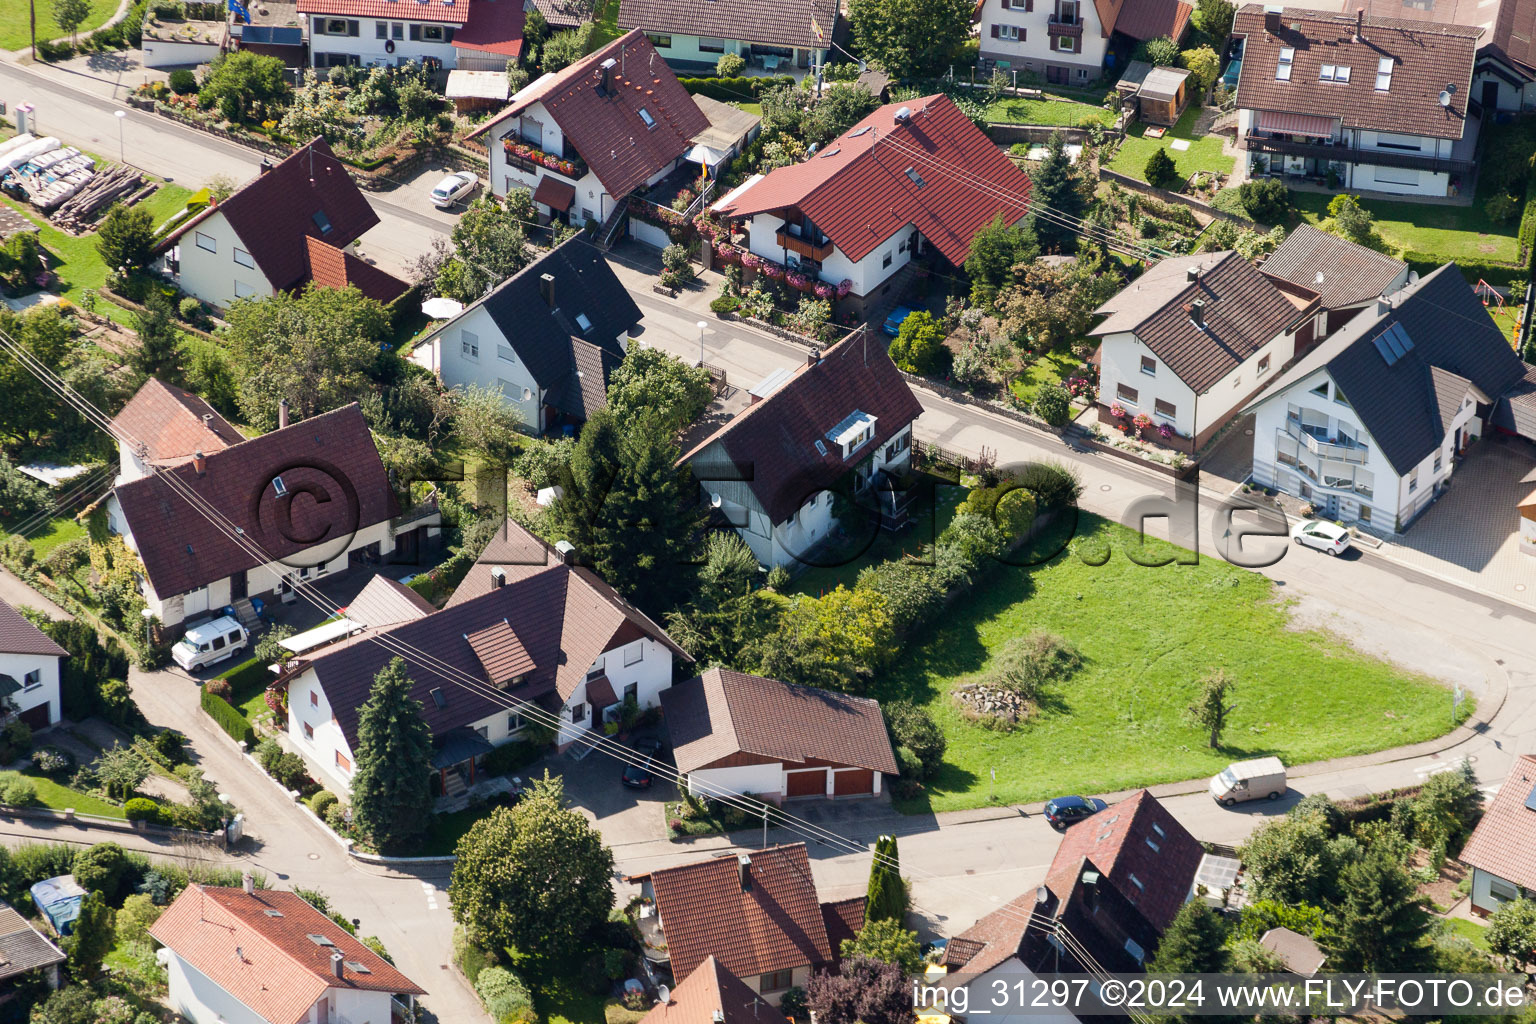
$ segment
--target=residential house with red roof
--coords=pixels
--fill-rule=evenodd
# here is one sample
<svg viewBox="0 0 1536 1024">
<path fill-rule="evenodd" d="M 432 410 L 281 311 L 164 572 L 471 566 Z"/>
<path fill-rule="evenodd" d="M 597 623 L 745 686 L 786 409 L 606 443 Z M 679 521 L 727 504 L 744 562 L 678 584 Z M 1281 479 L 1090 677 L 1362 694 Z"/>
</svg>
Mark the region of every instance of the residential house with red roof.
<svg viewBox="0 0 1536 1024">
<path fill-rule="evenodd" d="M 1362 7 L 1342 13 L 1249 4 L 1238 11 L 1232 33 L 1244 42 L 1236 94 L 1238 147 L 1245 150 L 1249 172 L 1309 176 L 1345 191 L 1369 190 L 1411 197 L 1453 196 L 1471 185 L 1479 124 L 1470 107 L 1480 27 L 1369 16 Z"/>
<path fill-rule="evenodd" d="M 799 368 L 774 372 L 752 391 L 752 403 L 681 457 L 700 484 L 702 500 L 737 531 L 763 566 L 798 569 L 833 530 L 835 491 L 862 503 L 867 528 L 900 516 L 904 502 L 895 482 L 910 464 L 913 423 L 923 408 L 889 357 L 883 340 L 857 332 L 823 352 L 813 351 Z"/>
<path fill-rule="evenodd" d="M 696 137 L 708 132 L 710 121 L 642 32 L 633 30 L 559 72 L 546 74 L 519 91 L 503 111 L 480 126 L 470 137 L 480 137 L 489 151 L 491 188 L 499 196 L 520 188 L 531 189 L 540 214 L 573 223 L 605 222 L 636 189 L 655 184 L 684 164 Z"/>
<path fill-rule="evenodd" d="M 509 61 L 515 62 L 522 54 L 525 10 L 521 0 L 297 0 L 297 12 L 310 26 L 311 65 L 319 69 L 337 66 L 386 66 L 434 62 L 446 69 L 505 71 Z"/>
<path fill-rule="evenodd" d="M 240 298 L 258 298 L 300 289 L 309 283 L 333 287 L 357 286 L 364 294 L 388 304 L 410 286 L 345 250 L 380 220 L 348 172 L 323 139 L 318 138 L 275 165 L 263 164 L 262 172 L 221 203 L 212 203 L 174 228 L 159 244 L 162 267 L 183 291 L 222 310 Z"/>
<path fill-rule="evenodd" d="M 163 626 L 176 627 L 232 604 L 254 623 L 242 605 L 251 596 L 294 601 L 294 585 L 389 559 L 409 563 L 438 536 L 440 519 L 434 507 L 402 513 L 365 421 L 356 403 L 294 424 L 287 423 L 286 403 L 279 413 L 279 429 L 247 440 L 198 397 L 151 378 L 113 421 L 120 439 L 120 474 L 107 501 L 108 525 L 143 561 L 142 595 Z"/>
<path fill-rule="evenodd" d="M 62 661 L 68 653 L 8 603 L 0 600 L 0 697 L 8 703 L 7 712 L 13 712 L 31 728 L 43 728 L 58 722 L 62 715 L 60 679 Z"/>
<path fill-rule="evenodd" d="M 804 843 L 796 843 L 728 857 L 714 857 L 629 878 L 640 886 L 644 903 L 639 922 L 644 954 L 655 967 L 669 969 L 675 979 L 689 979 L 712 961 L 774 1007 L 787 989 L 805 986 L 813 970 L 833 965 L 835 954 L 828 934 L 826 905 L 820 903 Z"/>
<path fill-rule="evenodd" d="M 661 693 L 661 702 L 678 772 L 685 776 L 690 793 L 716 799 L 725 794 L 748 795 L 778 803 L 786 799 L 853 797 L 879 795 L 884 777 L 898 771 L 879 704 L 875 700 L 782 682 L 777 680 L 717 667 Z"/>
<path fill-rule="evenodd" d="M 943 94 L 880 107 L 807 160 L 752 177 L 710 208 L 722 218 L 748 226 L 748 266 L 759 259 L 835 287 L 839 297 L 865 313 L 901 297 L 896 278 L 910 262 L 932 250 L 954 267 L 965 263 L 974 235 L 999 216 L 1010 225 L 1028 214 L 1030 184 L 1027 176 Z"/>
<path fill-rule="evenodd" d="M 1099 80 L 1111 55 L 1119 59 L 1109 67 L 1122 68 L 1137 43 L 1166 35 L 1179 42 L 1188 26 L 1193 4 L 1184 0 L 980 0 L 977 6 L 981 60 L 1004 70 L 1036 75 L 1051 84 L 1083 85 Z"/>
<path fill-rule="evenodd" d="M 446 607 L 439 612 L 401 600 L 382 602 L 376 593 L 337 624 L 321 626 L 323 643 L 309 645 L 303 635 L 289 639 L 301 652 L 286 664 L 279 680 L 289 691 L 288 729 L 294 744 L 338 793 L 348 792 L 354 772 L 360 707 L 368 699 L 375 676 L 397 655 L 406 650 L 413 698 L 420 702 L 436 747 L 433 763 L 447 796 L 457 796 L 477 780 L 477 762 L 495 746 L 514 740 L 529 724 L 558 724 L 555 741 L 563 748 L 617 719 L 625 702 L 649 709 L 672 681 L 674 664 L 692 659 L 657 625 L 586 568 L 567 564 L 561 555 L 509 519 L 505 533 L 492 540 Z"/>
<path fill-rule="evenodd" d="M 1472 835 L 1463 847 L 1460 860 L 1472 869 L 1471 907 L 1476 914 L 1487 916 L 1508 901 L 1536 896 L 1536 754 L 1518 757 L 1497 794 L 1492 798 Z"/>
<path fill-rule="evenodd" d="M 669 988 L 666 1001 L 660 1001 L 641 1019 L 640 1024 L 785 1024 L 787 1018 L 760 995 L 721 965 L 714 956 L 709 956 L 677 985 Z"/>
<path fill-rule="evenodd" d="M 1316 292 L 1298 286 L 1281 287 L 1233 250 L 1162 259 L 1094 312 L 1108 317 L 1089 333 L 1102 339 L 1097 355 L 1100 370 L 1099 421 L 1185 452 L 1197 451 L 1251 398 L 1312 343 L 1319 304 Z M 1143 415 L 1152 423 L 1138 431 L 1133 423 Z"/>
<path fill-rule="evenodd" d="M 830 55 L 839 14 L 837 0 L 779 0 L 769 5 L 748 0 L 713 0 L 707 3 L 672 3 L 667 0 L 622 0 L 618 16 L 620 28 L 641 28 L 664 59 L 677 68 L 711 72 L 724 53 L 738 54 L 750 64 L 770 72 L 823 65 Z"/>
<path fill-rule="evenodd" d="M 400 1011 L 409 1011 L 425 990 L 295 893 L 255 889 L 248 874 L 243 889 L 190 884 L 150 927 L 151 936 L 164 947 L 159 956 L 167 971 L 169 1005 L 192 1024 L 313 1024 L 338 1021 L 359 1024 L 388 1024 Z"/>
</svg>

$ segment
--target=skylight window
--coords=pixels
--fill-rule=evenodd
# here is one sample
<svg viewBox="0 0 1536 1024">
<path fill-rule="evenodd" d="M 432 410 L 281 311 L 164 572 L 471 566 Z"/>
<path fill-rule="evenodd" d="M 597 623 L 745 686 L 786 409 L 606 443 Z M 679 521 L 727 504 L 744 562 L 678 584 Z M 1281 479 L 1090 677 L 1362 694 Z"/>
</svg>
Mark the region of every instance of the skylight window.
<svg viewBox="0 0 1536 1024">
<path fill-rule="evenodd" d="M 371 969 L 359 961 L 344 961 L 346 968 L 360 974 L 371 974 Z"/>
<path fill-rule="evenodd" d="M 1332 81 L 1334 76 L 1335 65 L 1329 64 L 1323 64 L 1320 68 L 1320 81 Z"/>
<path fill-rule="evenodd" d="M 1279 53 L 1276 74 L 1276 81 L 1289 81 L 1291 77 L 1295 51 L 1293 47 L 1282 47 Z"/>
<path fill-rule="evenodd" d="M 430 695 L 435 705 L 438 709 L 442 709 L 446 707 L 447 702 L 446 697 L 441 688 L 434 688 L 430 690 Z"/>
<path fill-rule="evenodd" d="M 318 210 L 312 215 L 312 219 L 323 235 L 328 234 L 332 231 L 332 225 L 323 210 Z"/>
<path fill-rule="evenodd" d="M 1379 58 L 1375 84 L 1375 90 L 1380 91 L 1387 91 L 1390 87 L 1393 69 L 1393 59 L 1388 57 Z"/>
<path fill-rule="evenodd" d="M 334 942 L 324 935 L 311 933 L 306 936 L 311 942 L 318 946 L 327 947 L 334 946 Z"/>
<path fill-rule="evenodd" d="M 583 332 L 590 330 L 592 326 L 590 319 L 583 313 L 579 313 L 575 318 L 576 322 Z"/>
<path fill-rule="evenodd" d="M 1335 82 L 1346 83 L 1350 81 L 1351 66 L 1336 66 L 1334 80 Z"/>
<path fill-rule="evenodd" d="M 925 181 L 914 168 L 909 166 L 905 171 L 905 174 L 919 189 L 925 185 Z"/>
<path fill-rule="evenodd" d="M 873 126 L 865 125 L 852 132 L 849 137 L 856 138 L 861 136 L 871 131 Z"/>
<path fill-rule="evenodd" d="M 284 497 L 287 493 L 287 489 L 282 477 L 279 475 L 274 477 L 272 481 L 274 492 L 277 497 Z"/>
<path fill-rule="evenodd" d="M 1349 82 L 1351 70 L 1350 66 L 1341 65 L 1323 64 L 1320 68 L 1319 81 L 1345 83 Z"/>
<path fill-rule="evenodd" d="M 655 127 L 656 121 L 646 107 L 640 107 L 638 111 L 639 116 L 648 128 Z"/>
</svg>

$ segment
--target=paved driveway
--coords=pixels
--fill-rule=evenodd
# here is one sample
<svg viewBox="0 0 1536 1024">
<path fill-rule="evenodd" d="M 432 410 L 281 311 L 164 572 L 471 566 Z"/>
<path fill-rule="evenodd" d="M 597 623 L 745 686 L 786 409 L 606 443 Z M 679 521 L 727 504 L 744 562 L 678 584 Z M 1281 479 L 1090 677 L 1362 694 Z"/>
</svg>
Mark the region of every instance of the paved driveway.
<svg viewBox="0 0 1536 1024">
<path fill-rule="evenodd" d="M 677 798 L 676 787 L 659 778 L 650 789 L 641 790 L 631 789 L 621 784 L 620 777 L 623 766 L 616 758 L 594 751 L 578 762 L 568 754 L 552 756 L 530 767 L 527 775 L 539 778 L 546 770 L 563 778 L 567 796 L 578 809 L 594 820 L 608 845 L 618 848 L 633 844 L 667 839 L 663 803 Z"/>
</svg>

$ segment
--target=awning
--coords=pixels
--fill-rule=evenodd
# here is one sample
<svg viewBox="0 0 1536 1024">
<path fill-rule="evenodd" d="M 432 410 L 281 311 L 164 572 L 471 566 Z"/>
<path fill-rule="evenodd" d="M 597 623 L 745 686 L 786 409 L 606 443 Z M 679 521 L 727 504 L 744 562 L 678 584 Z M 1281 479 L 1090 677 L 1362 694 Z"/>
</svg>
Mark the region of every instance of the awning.
<svg viewBox="0 0 1536 1024">
<path fill-rule="evenodd" d="M 689 162 L 699 163 L 707 167 L 713 168 L 726 158 L 726 153 L 715 150 L 703 144 L 694 144 L 685 155 L 684 159 Z"/>
<path fill-rule="evenodd" d="M 469 726 L 462 726 L 449 731 L 439 738 L 431 760 L 433 769 L 441 769 L 451 767 L 487 753 L 494 749 L 492 744 Z"/>
<path fill-rule="evenodd" d="M 1334 118 L 1314 115 L 1261 111 L 1258 115 L 1257 129 L 1282 134 L 1303 135 L 1320 138 L 1331 138 L 1334 133 Z"/>
<path fill-rule="evenodd" d="M 545 205 L 555 211 L 562 212 L 570 210 L 575 198 L 575 186 L 547 174 L 539 182 L 531 197 L 535 203 Z"/>
<path fill-rule="evenodd" d="M 602 676 L 588 682 L 586 689 L 587 699 L 596 709 L 603 709 L 619 702 L 611 683 L 606 676 Z"/>
</svg>

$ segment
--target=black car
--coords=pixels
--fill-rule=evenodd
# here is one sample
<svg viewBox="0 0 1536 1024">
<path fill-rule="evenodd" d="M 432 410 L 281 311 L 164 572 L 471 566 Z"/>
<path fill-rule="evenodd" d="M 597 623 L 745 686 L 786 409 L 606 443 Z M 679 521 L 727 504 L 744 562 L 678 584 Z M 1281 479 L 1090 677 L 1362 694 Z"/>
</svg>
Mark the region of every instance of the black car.
<svg viewBox="0 0 1536 1024">
<path fill-rule="evenodd" d="M 653 737 L 642 737 L 633 741 L 632 748 L 636 756 L 630 759 L 637 763 L 626 763 L 621 774 L 621 782 L 626 787 L 640 789 L 650 788 L 654 781 L 656 760 L 662 748 L 661 742 Z"/>
<path fill-rule="evenodd" d="M 1070 825 L 1104 809 L 1108 806 L 1104 800 L 1096 798 L 1086 798 L 1077 796 L 1055 798 L 1045 804 L 1044 814 L 1048 822 L 1057 829 L 1063 829 Z"/>
</svg>

